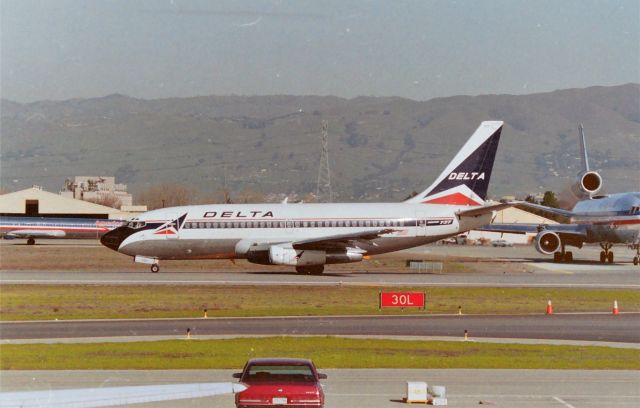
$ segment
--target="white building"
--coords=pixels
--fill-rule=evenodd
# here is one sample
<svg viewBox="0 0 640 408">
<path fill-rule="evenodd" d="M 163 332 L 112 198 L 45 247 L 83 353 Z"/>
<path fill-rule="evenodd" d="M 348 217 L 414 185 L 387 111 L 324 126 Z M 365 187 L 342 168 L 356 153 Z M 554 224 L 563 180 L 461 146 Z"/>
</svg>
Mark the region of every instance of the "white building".
<svg viewBox="0 0 640 408">
<path fill-rule="evenodd" d="M 133 206 L 132 194 L 128 193 L 126 184 L 116 184 L 115 177 L 103 176 L 76 176 L 74 180 L 66 179 L 64 189 L 59 193 L 64 197 L 112 206 L 119 208 L 124 210 Z"/>
</svg>

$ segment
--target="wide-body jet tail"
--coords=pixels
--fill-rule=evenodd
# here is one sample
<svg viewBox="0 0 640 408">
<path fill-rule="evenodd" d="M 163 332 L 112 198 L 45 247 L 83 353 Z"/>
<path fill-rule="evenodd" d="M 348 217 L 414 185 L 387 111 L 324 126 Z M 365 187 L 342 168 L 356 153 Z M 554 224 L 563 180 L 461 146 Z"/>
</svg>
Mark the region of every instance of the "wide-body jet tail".
<svg viewBox="0 0 640 408">
<path fill-rule="evenodd" d="M 494 161 L 503 125 L 503 121 L 483 121 L 477 129 L 445 169 L 429 188 L 405 202 L 412 203 L 419 203 L 480 206 L 485 201 Z"/>
</svg>

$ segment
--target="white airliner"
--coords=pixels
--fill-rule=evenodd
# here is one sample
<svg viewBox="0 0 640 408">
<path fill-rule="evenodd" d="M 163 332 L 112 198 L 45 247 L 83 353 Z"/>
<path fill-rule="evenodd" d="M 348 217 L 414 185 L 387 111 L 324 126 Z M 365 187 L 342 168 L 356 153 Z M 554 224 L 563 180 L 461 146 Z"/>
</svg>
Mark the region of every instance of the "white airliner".
<svg viewBox="0 0 640 408">
<path fill-rule="evenodd" d="M 484 121 L 478 128 L 432 185 L 421 193 L 401 203 L 238 204 L 218 204 L 176 207 L 153 210 L 106 234 L 101 239 L 102 244 L 114 250 L 134 257 L 135 262 L 150 264 L 152 272 L 159 272 L 159 261 L 163 259 L 246 259 L 251 263 L 295 266 L 297 272 L 303 274 L 322 274 L 325 264 L 345 263 L 361 261 L 365 256 L 401 250 L 437 241 L 490 223 L 494 212 L 513 203 L 486 203 L 485 199 L 503 124 L 501 121 Z"/>
</svg>

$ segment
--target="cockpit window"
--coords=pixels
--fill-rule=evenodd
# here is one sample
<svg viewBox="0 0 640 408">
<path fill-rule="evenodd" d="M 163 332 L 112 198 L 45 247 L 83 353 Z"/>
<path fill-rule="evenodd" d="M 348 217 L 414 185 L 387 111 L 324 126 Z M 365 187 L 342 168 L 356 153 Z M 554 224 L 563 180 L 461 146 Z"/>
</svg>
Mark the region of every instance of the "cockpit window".
<svg viewBox="0 0 640 408">
<path fill-rule="evenodd" d="M 146 224 L 145 222 L 137 220 L 132 220 L 127 223 L 127 226 L 134 229 L 138 229 L 143 228 Z"/>
<path fill-rule="evenodd" d="M 639 214 L 640 212 L 640 206 L 633 206 L 635 207 L 631 207 L 630 212 L 630 214 Z"/>
</svg>

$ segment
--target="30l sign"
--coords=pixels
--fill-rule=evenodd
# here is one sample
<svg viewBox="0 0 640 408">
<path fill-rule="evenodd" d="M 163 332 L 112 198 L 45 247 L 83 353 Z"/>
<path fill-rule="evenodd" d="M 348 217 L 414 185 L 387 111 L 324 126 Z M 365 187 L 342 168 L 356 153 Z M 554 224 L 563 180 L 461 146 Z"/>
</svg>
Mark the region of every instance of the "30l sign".
<svg viewBox="0 0 640 408">
<path fill-rule="evenodd" d="M 425 308 L 425 293 L 421 292 L 380 292 L 380 297 L 379 301 L 380 307 L 399 307 L 403 308 L 408 307 L 418 307 Z"/>
</svg>

